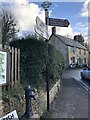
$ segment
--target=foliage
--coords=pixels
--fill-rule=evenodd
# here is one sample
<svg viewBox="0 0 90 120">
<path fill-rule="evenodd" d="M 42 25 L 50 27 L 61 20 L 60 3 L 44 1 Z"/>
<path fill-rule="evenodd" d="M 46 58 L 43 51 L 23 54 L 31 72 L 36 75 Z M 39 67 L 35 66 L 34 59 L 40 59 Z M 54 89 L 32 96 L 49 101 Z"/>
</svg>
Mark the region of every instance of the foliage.
<svg viewBox="0 0 90 120">
<path fill-rule="evenodd" d="M 2 90 L 2 97 L 10 98 L 19 96 L 23 96 L 24 94 L 24 89 L 20 83 L 18 86 L 17 84 L 17 88 L 14 87 L 8 90 Z"/>
<path fill-rule="evenodd" d="M 49 48 L 49 66 L 48 64 L 49 70 L 49 76 L 50 80 L 50 84 L 51 86 L 53 82 L 53 85 L 55 81 L 56 83 L 56 80 L 59 80 L 62 73 L 62 71 L 64 68 L 64 62 L 63 57 L 61 53 L 55 49 L 56 48 L 50 45 Z"/>
<path fill-rule="evenodd" d="M 16 46 L 21 49 L 21 58 L 20 65 L 21 71 L 20 69 L 21 77 L 21 81 L 23 84 L 24 85 L 29 84 L 33 87 L 35 87 L 39 89 L 43 88 L 43 89 L 45 88 L 46 90 L 46 64 L 48 60 L 48 71 L 49 75 L 50 87 L 60 78 L 60 76 L 62 73 L 63 67 L 64 69 L 63 57 L 53 46 L 49 45 L 48 50 L 48 57 L 47 54 L 47 47 L 45 42 L 43 41 L 37 40 L 33 38 L 32 39 L 28 38 L 30 39 L 24 39 L 16 41 L 13 41 L 13 43 L 11 43 L 11 45 Z"/>
<path fill-rule="evenodd" d="M 78 42 L 84 46 L 84 36 L 83 38 L 82 34 L 78 35 L 76 35 L 74 36 L 74 40 L 78 41 Z"/>
<path fill-rule="evenodd" d="M 2 9 L 3 14 L 2 12 L 2 16 L 1 20 L 2 18 L 1 25 L 2 38 L 2 42 L 3 46 L 8 43 L 9 40 L 13 38 L 14 38 L 15 34 L 16 32 L 17 34 L 16 27 L 16 22 L 14 16 L 10 13 L 9 12 Z"/>
</svg>

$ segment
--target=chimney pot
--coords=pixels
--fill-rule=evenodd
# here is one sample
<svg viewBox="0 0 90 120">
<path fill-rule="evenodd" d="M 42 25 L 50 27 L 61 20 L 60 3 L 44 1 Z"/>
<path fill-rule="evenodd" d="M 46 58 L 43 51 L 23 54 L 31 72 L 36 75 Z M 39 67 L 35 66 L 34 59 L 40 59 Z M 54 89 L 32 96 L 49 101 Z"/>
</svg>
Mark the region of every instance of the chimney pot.
<svg viewBox="0 0 90 120">
<path fill-rule="evenodd" d="M 56 34 L 56 27 L 52 27 L 52 34 Z"/>
</svg>

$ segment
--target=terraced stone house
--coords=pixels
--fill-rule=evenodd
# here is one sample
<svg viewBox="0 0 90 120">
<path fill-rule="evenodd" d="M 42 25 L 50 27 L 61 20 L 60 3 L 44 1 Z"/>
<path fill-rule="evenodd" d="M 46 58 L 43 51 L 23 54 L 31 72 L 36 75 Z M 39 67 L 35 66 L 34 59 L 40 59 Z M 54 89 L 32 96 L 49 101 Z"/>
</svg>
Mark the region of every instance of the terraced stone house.
<svg viewBox="0 0 90 120">
<path fill-rule="evenodd" d="M 66 68 L 69 67 L 70 64 L 78 64 L 76 65 L 81 66 L 87 64 L 88 64 L 88 50 L 82 45 L 78 42 L 73 39 L 68 38 L 57 34 L 54 32 L 56 31 L 52 32 L 52 34 L 50 38 L 50 44 L 51 44 L 56 47 L 56 49 L 62 53 L 63 54 L 65 66 Z"/>
</svg>

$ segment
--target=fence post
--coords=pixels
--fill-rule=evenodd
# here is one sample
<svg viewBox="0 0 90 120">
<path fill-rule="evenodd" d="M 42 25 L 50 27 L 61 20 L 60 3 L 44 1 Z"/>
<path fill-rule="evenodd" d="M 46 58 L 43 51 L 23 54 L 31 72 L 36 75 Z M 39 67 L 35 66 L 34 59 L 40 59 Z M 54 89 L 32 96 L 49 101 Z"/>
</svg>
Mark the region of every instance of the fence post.
<svg viewBox="0 0 90 120">
<path fill-rule="evenodd" d="M 11 50 L 10 46 L 8 46 L 7 57 L 7 73 L 8 85 L 10 89 L 11 83 L 11 57 L 10 53 L 11 55 Z"/>
<path fill-rule="evenodd" d="M 15 58 L 15 86 L 17 83 L 17 48 L 15 48 L 15 56 L 14 54 Z"/>
<path fill-rule="evenodd" d="M 12 47 L 12 87 L 13 87 L 15 78 L 15 74 L 14 70 L 15 71 L 14 69 L 15 65 L 14 67 L 15 62 L 14 55 L 15 50 L 14 52 L 14 47 Z"/>
<path fill-rule="evenodd" d="M 17 74 L 18 78 L 18 81 L 20 81 L 20 49 L 18 49 L 18 76 Z"/>
</svg>

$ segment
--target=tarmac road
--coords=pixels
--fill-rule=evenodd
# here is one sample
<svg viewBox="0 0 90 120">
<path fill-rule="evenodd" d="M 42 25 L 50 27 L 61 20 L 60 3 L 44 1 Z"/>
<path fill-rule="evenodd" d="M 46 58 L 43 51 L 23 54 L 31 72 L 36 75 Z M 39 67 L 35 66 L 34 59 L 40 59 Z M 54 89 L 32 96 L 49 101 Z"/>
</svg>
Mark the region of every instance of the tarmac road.
<svg viewBox="0 0 90 120">
<path fill-rule="evenodd" d="M 89 120 L 90 116 L 89 104 L 90 96 L 86 90 L 79 84 L 76 82 L 74 78 L 72 78 L 72 76 L 67 77 L 64 75 L 65 76 L 61 78 L 61 88 L 55 99 L 50 106 L 50 111 L 48 112 L 46 111 L 41 117 L 41 120 L 42 120 L 42 118 L 48 118 L 45 120 L 49 120 L 51 118 L 59 118 L 59 120 L 65 120 L 62 118 L 69 118 L 66 120 L 72 120 L 73 117 L 73 120 L 79 120 L 83 118 L 83 120 Z M 66 71 L 66 75 L 69 72 L 69 71 Z M 71 74 L 71 72 L 73 73 L 74 71 L 70 71 Z"/>
<path fill-rule="evenodd" d="M 81 79 L 80 73 L 82 69 L 68 69 L 70 70 L 65 70 L 63 73 L 62 77 L 67 78 L 73 78 L 81 82 L 83 86 L 84 85 L 86 88 L 86 89 L 90 91 L 90 81 L 85 79 Z"/>
</svg>

